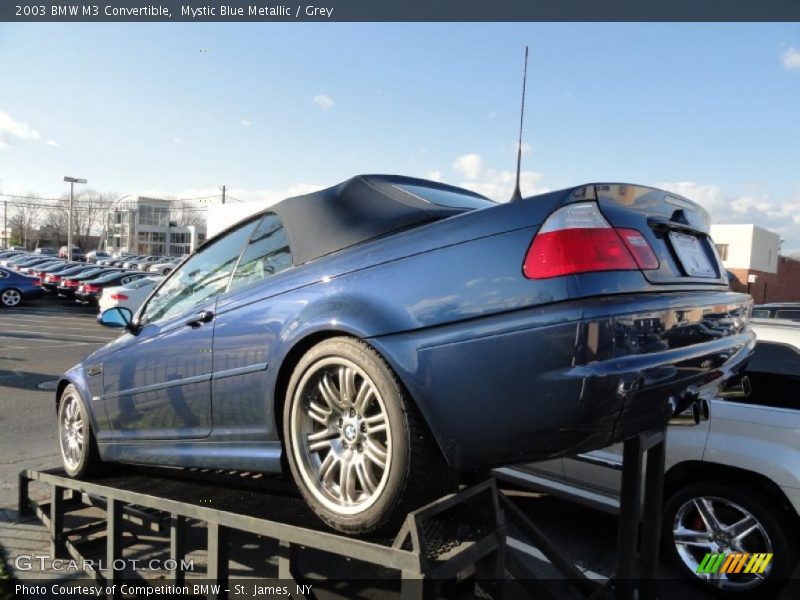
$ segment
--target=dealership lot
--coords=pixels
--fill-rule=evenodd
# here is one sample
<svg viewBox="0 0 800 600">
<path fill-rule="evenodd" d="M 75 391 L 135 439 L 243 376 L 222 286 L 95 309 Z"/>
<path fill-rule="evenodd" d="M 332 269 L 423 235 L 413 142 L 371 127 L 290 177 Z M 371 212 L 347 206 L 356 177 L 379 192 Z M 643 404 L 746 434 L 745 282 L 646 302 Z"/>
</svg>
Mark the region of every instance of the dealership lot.
<svg viewBox="0 0 800 600">
<path fill-rule="evenodd" d="M 117 332 L 100 326 L 95 321 L 97 309 L 51 298 L 45 299 L 12 309 L 0 310 L 0 433 L 5 451 L 0 458 L 0 507 L 6 520 L 14 518 L 17 498 L 17 473 L 24 468 L 41 469 L 59 466 L 53 400 L 52 384 L 62 373 L 89 353 L 118 336 Z M 547 496 L 512 490 L 513 497 L 531 518 L 591 576 L 606 577 L 612 572 L 615 564 L 616 518 Z M 511 547 L 523 554 L 535 572 L 545 576 L 555 576 L 539 551 L 512 532 Z M 682 583 L 667 581 L 666 585 L 689 598 L 707 597 Z M 5 555 L 14 554 L 13 535 L 0 535 Z"/>
</svg>

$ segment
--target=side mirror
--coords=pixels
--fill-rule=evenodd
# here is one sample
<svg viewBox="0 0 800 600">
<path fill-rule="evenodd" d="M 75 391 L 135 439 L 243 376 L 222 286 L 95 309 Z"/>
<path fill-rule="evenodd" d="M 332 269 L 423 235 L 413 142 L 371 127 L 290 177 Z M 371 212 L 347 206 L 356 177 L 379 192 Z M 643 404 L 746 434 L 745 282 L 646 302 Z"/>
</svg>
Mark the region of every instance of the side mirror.
<svg viewBox="0 0 800 600">
<path fill-rule="evenodd" d="M 132 329 L 133 317 L 132 311 L 126 307 L 115 307 L 103 311 L 97 318 L 98 323 L 105 326 L 113 328 L 121 328 Z"/>
</svg>

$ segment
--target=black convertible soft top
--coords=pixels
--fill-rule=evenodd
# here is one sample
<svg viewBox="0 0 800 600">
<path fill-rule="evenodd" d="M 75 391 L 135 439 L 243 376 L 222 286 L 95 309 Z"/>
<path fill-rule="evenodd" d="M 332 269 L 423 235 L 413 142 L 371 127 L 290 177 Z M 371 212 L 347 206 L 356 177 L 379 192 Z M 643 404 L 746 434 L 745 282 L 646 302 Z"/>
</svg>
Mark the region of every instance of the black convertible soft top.
<svg viewBox="0 0 800 600">
<path fill-rule="evenodd" d="M 289 239 L 294 264 L 299 264 L 383 235 L 478 208 L 495 205 L 492 201 L 472 191 L 427 180 L 391 175 L 359 175 L 335 186 L 313 193 L 286 199 L 270 207 L 266 212 L 275 212 L 281 217 Z"/>
</svg>

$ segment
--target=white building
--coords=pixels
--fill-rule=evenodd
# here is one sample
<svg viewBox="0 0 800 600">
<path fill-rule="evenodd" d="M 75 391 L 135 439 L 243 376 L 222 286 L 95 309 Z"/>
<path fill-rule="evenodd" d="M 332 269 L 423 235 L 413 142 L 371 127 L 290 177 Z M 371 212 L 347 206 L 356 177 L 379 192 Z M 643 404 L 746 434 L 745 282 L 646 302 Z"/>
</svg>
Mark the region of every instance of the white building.
<svg viewBox="0 0 800 600">
<path fill-rule="evenodd" d="M 192 252 L 206 240 L 206 227 L 204 223 L 200 225 L 181 225 L 172 219 L 172 202 L 168 200 L 143 197 L 138 197 L 136 200 L 114 210 L 107 215 L 106 234 L 106 248 L 110 251 L 124 251 L 142 255 L 155 255 L 178 256 Z"/>
<path fill-rule="evenodd" d="M 776 273 L 778 269 L 778 259 L 780 248 L 780 235 L 752 224 L 712 224 L 710 230 L 711 236 L 726 269 L 735 269 L 752 270 L 770 273 Z"/>
</svg>

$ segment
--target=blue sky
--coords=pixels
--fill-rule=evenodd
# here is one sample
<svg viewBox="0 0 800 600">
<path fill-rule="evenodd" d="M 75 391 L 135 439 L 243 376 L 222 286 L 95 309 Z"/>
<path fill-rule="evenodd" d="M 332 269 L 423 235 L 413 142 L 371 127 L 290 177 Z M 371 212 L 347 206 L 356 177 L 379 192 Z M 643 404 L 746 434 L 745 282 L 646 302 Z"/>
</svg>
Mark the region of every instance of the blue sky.
<svg viewBox="0 0 800 600">
<path fill-rule="evenodd" d="M 601 179 L 660 184 L 706 204 L 716 222 L 756 222 L 781 232 L 787 249 L 800 249 L 800 24 L 0 24 L 0 192 L 62 194 L 64 174 L 86 177 L 96 189 L 189 197 L 214 194 L 223 183 L 240 199 L 271 198 L 335 183 L 359 172 L 388 172 L 433 177 L 504 199 L 510 194 L 518 116 L 523 46 L 530 45 L 523 188 L 524 194 Z"/>
</svg>

